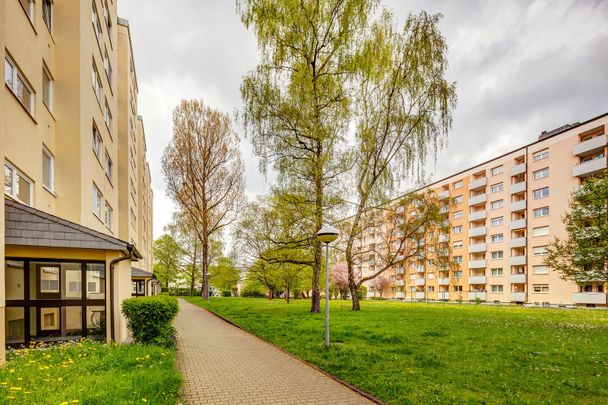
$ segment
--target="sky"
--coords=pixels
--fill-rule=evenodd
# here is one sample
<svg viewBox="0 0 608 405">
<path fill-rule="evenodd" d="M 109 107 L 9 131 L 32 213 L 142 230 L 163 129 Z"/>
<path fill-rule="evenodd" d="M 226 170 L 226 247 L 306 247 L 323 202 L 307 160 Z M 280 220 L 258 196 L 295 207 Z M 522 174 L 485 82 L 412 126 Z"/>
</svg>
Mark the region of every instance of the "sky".
<svg viewBox="0 0 608 405">
<path fill-rule="evenodd" d="M 423 11 L 443 14 L 440 27 L 449 47 L 447 80 L 456 82 L 458 104 L 453 116 L 453 126 L 448 136 L 448 145 L 426 169 L 426 178 L 436 180 L 536 140 L 541 132 L 569 123 L 584 121 L 608 111 L 608 1 L 541 0 L 537 1 L 467 0 L 383 0 L 383 4 L 393 11 L 398 22 L 402 24 L 409 13 Z M 232 115 L 243 109 L 239 88 L 244 75 L 255 67 L 259 59 L 255 37 L 242 26 L 233 0 L 118 0 L 118 14 L 129 21 L 139 88 L 139 113 L 143 116 L 154 192 L 154 238 L 159 237 L 176 207 L 165 195 L 160 159 L 172 133 L 172 110 L 183 98 L 201 98 L 209 105 Z M 241 147 L 246 169 L 246 191 L 249 199 L 268 192 L 272 179 L 261 175 L 249 140 L 242 136 Z"/>
</svg>

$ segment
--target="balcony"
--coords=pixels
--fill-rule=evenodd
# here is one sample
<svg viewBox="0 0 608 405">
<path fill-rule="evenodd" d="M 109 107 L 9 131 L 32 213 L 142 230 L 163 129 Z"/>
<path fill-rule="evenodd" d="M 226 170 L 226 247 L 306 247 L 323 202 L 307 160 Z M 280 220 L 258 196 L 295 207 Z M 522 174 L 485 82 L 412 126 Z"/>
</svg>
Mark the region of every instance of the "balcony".
<svg viewBox="0 0 608 405">
<path fill-rule="evenodd" d="M 520 238 L 515 238 L 510 240 L 509 243 L 509 247 L 512 248 L 525 247 L 526 245 L 526 237 L 518 237 Z"/>
<path fill-rule="evenodd" d="M 526 201 L 527 200 L 519 200 L 521 201 L 511 202 L 510 206 L 510 210 L 511 212 L 515 212 L 525 210 L 527 206 Z"/>
<path fill-rule="evenodd" d="M 602 135 L 592 138 L 586 141 L 581 142 L 573 146 L 573 154 L 578 156 L 579 155 L 596 150 L 602 150 L 607 143 L 607 138 L 606 134 L 602 134 Z"/>
<path fill-rule="evenodd" d="M 526 263 L 526 256 L 524 255 L 521 255 L 517 256 L 512 256 L 509 258 L 509 262 L 511 266 L 516 266 L 525 265 Z"/>
<path fill-rule="evenodd" d="M 398 286 L 404 286 L 405 284 L 405 280 L 401 279 L 397 279 L 396 281 L 395 279 L 395 285 Z"/>
<path fill-rule="evenodd" d="M 510 295 L 510 301 L 513 302 L 525 302 L 526 300 L 526 293 L 524 292 L 511 292 Z"/>
<path fill-rule="evenodd" d="M 440 251 L 439 249 L 438 256 L 441 257 L 448 257 L 450 255 L 450 251 L 447 249 L 441 249 Z"/>
<path fill-rule="evenodd" d="M 478 269 L 485 268 L 487 267 L 485 258 L 481 260 L 473 260 L 469 261 L 468 268 L 473 269 Z"/>
<path fill-rule="evenodd" d="M 486 292 L 468 292 L 468 300 L 472 301 L 478 299 L 484 301 L 486 300 Z"/>
<path fill-rule="evenodd" d="M 510 185 L 510 193 L 513 194 L 514 194 L 526 191 L 527 183 L 524 181 Z"/>
<path fill-rule="evenodd" d="M 580 164 L 573 167 L 572 172 L 573 176 L 578 177 L 585 177 L 596 173 L 602 170 L 607 168 L 607 161 L 606 157 L 603 157 L 585 162 Z"/>
<path fill-rule="evenodd" d="M 439 213 L 444 214 L 449 212 L 449 206 L 447 205 L 443 205 L 445 206 L 441 206 L 441 209 L 440 207 Z"/>
<path fill-rule="evenodd" d="M 468 190 L 473 190 L 484 187 L 487 185 L 487 179 L 486 177 L 482 177 L 482 178 L 477 179 L 470 182 L 468 188 L 470 189 Z"/>
<path fill-rule="evenodd" d="M 440 200 L 448 199 L 450 195 L 450 194 L 449 190 L 444 190 L 438 194 Z"/>
<path fill-rule="evenodd" d="M 524 218 L 520 219 L 511 221 L 510 226 L 510 230 L 513 230 L 526 228 L 526 219 Z"/>
<path fill-rule="evenodd" d="M 426 284 L 425 279 L 422 279 L 419 278 L 415 279 L 415 285 L 418 286 L 424 286 Z"/>
<path fill-rule="evenodd" d="M 479 211 L 473 212 L 469 214 L 469 221 L 476 221 L 484 219 L 487 217 L 487 211 L 485 210 L 481 210 Z"/>
<path fill-rule="evenodd" d="M 402 274 L 404 273 L 404 269 L 402 268 L 397 268 L 396 270 L 395 268 L 395 273 L 398 274 Z"/>
<path fill-rule="evenodd" d="M 470 197 L 469 200 L 469 205 L 472 206 L 484 203 L 486 202 L 487 198 L 485 193 Z"/>
<path fill-rule="evenodd" d="M 423 267 L 415 266 L 414 268 L 417 273 L 423 273 L 425 272 L 425 268 Z"/>
<path fill-rule="evenodd" d="M 439 278 L 438 281 L 438 285 L 443 286 L 448 286 L 450 283 L 450 279 L 448 278 Z"/>
<path fill-rule="evenodd" d="M 511 176 L 515 176 L 526 172 L 526 163 L 521 163 L 511 168 L 510 173 Z"/>
<path fill-rule="evenodd" d="M 395 298 L 405 298 L 405 293 L 402 291 L 399 291 L 395 292 Z"/>
<path fill-rule="evenodd" d="M 526 274 L 512 274 L 509 276 L 509 280 L 510 284 L 522 284 L 526 283 Z"/>
<path fill-rule="evenodd" d="M 440 234 L 439 237 L 439 242 L 448 242 L 450 238 L 449 234 Z"/>
<path fill-rule="evenodd" d="M 475 253 L 484 252 L 487 250 L 487 246 L 486 243 L 480 243 L 478 244 L 474 244 L 469 246 L 469 253 Z"/>
<path fill-rule="evenodd" d="M 475 285 L 486 284 L 487 280 L 486 276 L 470 276 L 469 279 L 469 284 L 471 285 Z"/>
<path fill-rule="evenodd" d="M 438 299 L 441 300 L 448 300 L 450 299 L 449 292 L 445 291 L 442 291 L 438 292 Z"/>
<path fill-rule="evenodd" d="M 472 228 L 468 231 L 469 237 L 473 237 L 482 236 L 487 234 L 487 228 L 484 226 L 480 227 Z"/>
<path fill-rule="evenodd" d="M 607 294 L 598 292 L 582 292 L 578 293 L 572 293 L 572 299 L 575 304 L 606 304 L 607 300 Z"/>
<path fill-rule="evenodd" d="M 414 294 L 414 298 L 417 299 L 425 299 L 425 292 L 415 292 Z"/>
</svg>

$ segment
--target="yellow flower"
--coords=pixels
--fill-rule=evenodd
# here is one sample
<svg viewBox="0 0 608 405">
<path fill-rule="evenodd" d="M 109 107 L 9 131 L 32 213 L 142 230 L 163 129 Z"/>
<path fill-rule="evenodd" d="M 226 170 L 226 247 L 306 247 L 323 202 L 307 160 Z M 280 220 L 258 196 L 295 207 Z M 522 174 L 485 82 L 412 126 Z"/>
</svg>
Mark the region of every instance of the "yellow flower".
<svg viewBox="0 0 608 405">
<path fill-rule="evenodd" d="M 61 402 L 60 405 L 69 405 L 69 402 L 65 401 L 63 402 Z"/>
<path fill-rule="evenodd" d="M 76 399 L 71 401 L 73 403 L 80 403 L 80 401 Z"/>
<path fill-rule="evenodd" d="M 61 382 L 62 380 L 63 382 L 63 378 L 61 377 L 60 376 L 57 380 Z"/>
<path fill-rule="evenodd" d="M 0 384 L 0 385 L 4 385 L 2 386 L 8 385 L 8 382 L 3 382 L 1 383 Z"/>
<path fill-rule="evenodd" d="M 23 389 L 20 387 L 10 387 L 9 389 L 13 391 L 20 391 Z"/>
<path fill-rule="evenodd" d="M 13 368 L 11 368 L 7 371 L 10 373 L 14 373 L 15 371 L 15 369 Z"/>
<path fill-rule="evenodd" d="M 143 398 L 142 397 L 142 402 L 147 402 L 147 399 Z"/>
</svg>

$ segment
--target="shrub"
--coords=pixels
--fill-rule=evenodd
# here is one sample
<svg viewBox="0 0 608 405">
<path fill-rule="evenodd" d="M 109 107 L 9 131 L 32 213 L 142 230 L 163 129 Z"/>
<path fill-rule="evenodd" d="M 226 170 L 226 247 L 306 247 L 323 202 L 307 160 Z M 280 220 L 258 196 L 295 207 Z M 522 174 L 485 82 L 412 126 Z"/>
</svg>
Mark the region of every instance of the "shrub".
<svg viewBox="0 0 608 405">
<path fill-rule="evenodd" d="M 172 323 L 179 309 L 177 301 L 175 298 L 163 295 L 155 296 L 132 298 L 124 300 L 122 304 L 122 313 L 127 318 L 128 326 L 132 333 L 135 342 L 146 344 L 154 344 L 167 347 L 172 347 L 176 343 L 174 338 L 175 332 Z"/>
<path fill-rule="evenodd" d="M 366 298 L 367 294 L 367 287 L 363 285 L 362 285 L 358 288 L 357 292 L 358 298 L 361 300 Z"/>
<path fill-rule="evenodd" d="M 231 291 L 227 291 L 225 290 L 221 292 L 221 296 L 224 297 L 231 297 L 232 295 Z"/>
<path fill-rule="evenodd" d="M 259 298 L 267 296 L 265 294 L 258 286 L 254 285 L 245 285 L 242 290 L 241 293 L 241 297 L 255 298 Z"/>
</svg>

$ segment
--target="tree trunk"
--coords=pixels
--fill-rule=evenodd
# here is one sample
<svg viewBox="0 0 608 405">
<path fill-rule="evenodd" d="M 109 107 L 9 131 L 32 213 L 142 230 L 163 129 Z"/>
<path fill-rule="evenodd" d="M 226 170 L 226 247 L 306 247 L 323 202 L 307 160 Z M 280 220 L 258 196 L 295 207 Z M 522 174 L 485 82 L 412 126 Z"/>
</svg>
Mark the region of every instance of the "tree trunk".
<svg viewBox="0 0 608 405">
<path fill-rule="evenodd" d="M 288 286 L 286 289 L 285 295 L 286 293 L 286 302 L 289 303 L 290 303 L 290 290 Z"/>
<path fill-rule="evenodd" d="M 350 285 L 350 289 L 352 304 L 352 311 L 356 311 L 360 310 L 360 302 L 359 297 L 357 293 L 357 287 L 354 283 Z"/>
<path fill-rule="evenodd" d="M 320 285 L 319 287 L 322 262 L 322 254 L 321 243 L 316 237 L 316 233 L 323 225 L 323 170 L 320 157 L 322 156 L 322 146 L 319 144 L 317 154 L 319 159 L 317 166 L 322 166 L 316 168 L 315 177 L 315 209 L 314 218 L 316 226 L 313 244 L 314 252 L 314 261 L 312 285 L 311 313 L 320 313 L 321 310 L 320 305 Z"/>
<path fill-rule="evenodd" d="M 202 253 L 203 281 L 201 294 L 203 299 L 209 299 L 208 269 L 208 237 L 204 229 L 204 239 L 202 243 L 202 249 L 203 249 Z"/>
<path fill-rule="evenodd" d="M 272 288 L 268 288 L 268 299 L 271 300 L 273 299 L 273 290 Z"/>
</svg>

